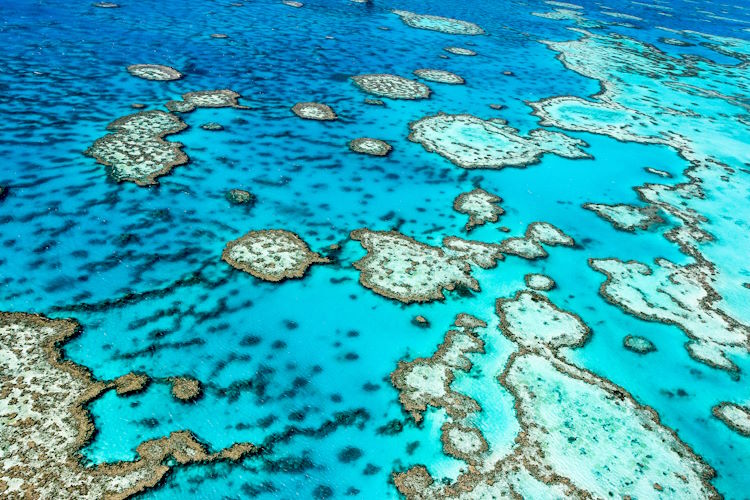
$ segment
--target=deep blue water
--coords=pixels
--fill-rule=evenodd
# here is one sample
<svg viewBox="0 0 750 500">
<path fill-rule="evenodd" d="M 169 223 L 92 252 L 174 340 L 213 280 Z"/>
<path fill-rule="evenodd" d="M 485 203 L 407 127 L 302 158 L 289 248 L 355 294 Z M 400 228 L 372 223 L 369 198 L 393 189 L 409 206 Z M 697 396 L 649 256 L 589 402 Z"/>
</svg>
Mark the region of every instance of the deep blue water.
<svg viewBox="0 0 750 500">
<path fill-rule="evenodd" d="M 171 399 L 167 384 L 153 384 L 144 393 L 124 398 L 110 391 L 90 406 L 99 433 L 83 453 L 93 463 L 133 459 L 139 442 L 188 428 L 214 449 L 245 441 L 267 444 L 268 454 L 239 463 L 178 468 L 162 486 L 146 494 L 155 498 L 276 496 L 308 498 L 322 484 L 341 497 L 354 487 L 365 498 L 397 497 L 390 473 L 423 462 L 448 475 L 460 465 L 442 454 L 438 424 L 414 425 L 402 410 L 388 376 L 399 360 L 432 354 L 457 312 L 469 312 L 487 321 L 488 355 L 475 360 L 483 374 L 479 381 L 462 381 L 486 409 L 481 426 L 498 447 L 510 446 L 518 429 L 510 396 L 494 381 L 512 347 L 498 332 L 493 302 L 523 287 L 523 275 L 540 271 L 554 278 L 558 287 L 547 295 L 557 304 L 580 315 L 594 331 L 590 342 L 570 355 L 577 363 L 621 385 L 650 407 L 718 472 L 713 484 L 728 498 L 748 498 L 750 442 L 711 416 L 711 407 L 721 401 L 748 402 L 748 352 L 735 355 L 739 379 L 692 360 L 684 350 L 685 335 L 675 326 L 640 320 L 605 302 L 597 292 L 604 277 L 587 266 L 588 257 L 613 257 L 650 263 L 659 256 L 681 264 L 690 260 L 656 228 L 632 234 L 620 231 L 580 206 L 584 203 L 639 203 L 632 187 L 661 180 L 643 169 L 649 165 L 674 174 L 668 183 L 681 183 L 687 162 L 666 146 L 637 144 L 583 132 L 567 132 L 586 141 L 593 160 L 570 160 L 550 155 L 524 169 L 464 170 L 407 139 L 408 123 L 439 111 L 505 119 L 523 133 L 538 126 L 527 102 L 563 95 L 586 97 L 598 92 L 600 84 L 565 68 L 539 40 L 572 40 L 581 35 L 566 29 L 574 24 L 531 16 L 554 8 L 536 1 L 388 1 L 308 0 L 298 9 L 272 1 L 121 1 L 118 9 L 95 8 L 87 1 L 51 2 L 3 0 L 0 8 L 0 183 L 9 193 L 0 203 L 0 309 L 77 318 L 85 332 L 64 348 L 67 355 L 102 378 L 113 378 L 137 369 L 155 378 L 189 374 L 205 384 L 205 396 L 190 406 Z M 483 290 L 468 297 L 450 293 L 444 302 L 406 306 L 363 289 L 351 264 L 365 253 L 347 234 L 356 228 L 397 229 L 426 243 L 437 244 L 447 235 L 460 235 L 466 218 L 452 210 L 453 198 L 477 184 L 503 197 L 501 223 L 518 236 L 534 221 L 551 221 L 577 240 L 577 248 L 551 248 L 549 258 L 533 262 L 510 256 L 495 269 L 475 273 Z M 201 109 L 181 116 L 190 128 L 171 139 L 182 142 L 190 160 L 148 188 L 112 181 L 104 167 L 82 153 L 136 102 L 155 110 L 189 90 L 234 89 L 250 109 Z M 740 61 L 702 46 L 674 47 L 658 41 L 669 34 L 657 26 L 749 39 L 750 11 L 739 0 L 734 6 L 663 0 L 675 16 L 660 16 L 653 7 L 609 1 L 611 9 L 643 18 L 632 27 L 610 26 L 603 28 L 654 44 L 669 54 L 691 54 L 734 66 Z M 280 227 L 298 234 L 316 251 L 338 242 L 344 248 L 336 265 L 312 267 L 305 279 L 268 284 L 231 268 L 219 259 L 225 244 L 249 230 Z M 347 79 L 360 73 L 391 73 L 409 77 L 415 68 L 441 68 L 462 75 L 466 85 L 429 84 L 435 94 L 423 101 L 388 101 L 384 107 L 364 105 L 365 95 Z M 705 213 L 716 235 L 746 232 L 748 189 L 747 173 L 739 173 L 727 198 L 712 191 L 705 210 L 733 210 L 735 221 Z M 407 27 L 390 9 L 402 9 L 478 22 L 486 36 L 461 37 Z M 721 237 L 705 253 L 747 281 L 747 249 Z M 174 82 L 145 81 L 127 74 L 125 67 L 139 62 L 175 66 L 186 76 Z M 302 100 L 332 105 L 340 119 L 329 123 L 300 120 L 288 110 Z M 345 144 L 362 135 L 387 140 L 395 149 L 386 159 L 352 154 Z M 726 282 L 727 306 L 739 320 L 750 320 L 750 291 Z M 643 357 L 622 349 L 622 338 L 630 333 L 647 336 L 659 349 Z M 231 188 L 248 189 L 258 198 L 253 207 L 230 206 L 224 195 Z M 494 243 L 507 236 L 490 223 L 473 231 L 472 238 Z M 586 18 L 608 22 L 625 20 L 602 15 L 599 3 L 584 1 Z M 362 457 L 346 464 L 337 455 L 348 445 L 361 449 Z M 377 430 L 396 418 L 406 425 L 400 434 L 386 435 Z M 442 50 L 448 46 L 470 47 L 478 56 L 453 56 Z M 742 169 L 742 155 L 727 151 L 723 161 Z M 430 319 L 427 330 L 411 324 L 418 313 Z M 226 128 L 213 133 L 198 127 L 211 120 Z M 287 439 L 274 439 L 290 428 L 298 430 Z M 379 467 L 374 474 L 362 474 L 368 463 Z"/>
</svg>

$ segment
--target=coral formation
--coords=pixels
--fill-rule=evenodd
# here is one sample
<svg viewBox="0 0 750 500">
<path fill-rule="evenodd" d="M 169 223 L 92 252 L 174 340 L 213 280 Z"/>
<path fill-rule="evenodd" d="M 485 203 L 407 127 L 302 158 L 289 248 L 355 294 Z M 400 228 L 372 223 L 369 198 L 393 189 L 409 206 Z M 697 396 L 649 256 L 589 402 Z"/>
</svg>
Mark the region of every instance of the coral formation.
<svg viewBox="0 0 750 500">
<path fill-rule="evenodd" d="M 553 246 L 566 246 L 571 247 L 575 245 L 573 238 L 567 235 L 561 230 L 552 224 L 545 222 L 533 222 L 527 228 L 524 237 L 513 237 L 503 240 L 499 245 L 501 251 L 506 254 L 520 257 L 531 260 L 547 257 L 547 253 L 542 244 Z"/>
<path fill-rule="evenodd" d="M 435 152 L 462 168 L 471 169 L 481 168 L 498 169 L 509 167 L 523 167 L 539 162 L 543 155 L 549 153 L 572 159 L 591 157 L 580 148 L 587 144 L 564 134 L 541 129 L 533 130 L 525 137 L 501 119 L 484 120 L 475 116 L 464 114 L 453 115 L 440 113 L 435 115 L 428 116 L 410 124 L 409 140 L 419 143 L 429 152 Z"/>
<path fill-rule="evenodd" d="M 535 273 L 525 274 L 524 280 L 527 287 L 533 290 L 542 291 L 548 291 L 554 288 L 556 285 L 555 281 L 547 275 Z"/>
<path fill-rule="evenodd" d="M 302 102 L 294 105 L 291 109 L 298 117 L 309 120 L 327 121 L 336 120 L 338 117 L 331 107 L 325 104 L 314 102 Z"/>
<path fill-rule="evenodd" d="M 713 415 L 724 423 L 733 430 L 743 436 L 750 437 L 750 408 L 746 406 L 741 406 L 734 403 L 724 402 L 711 408 Z"/>
<path fill-rule="evenodd" d="M 364 137 L 352 140 L 348 144 L 349 149 L 355 152 L 365 154 L 376 156 L 386 156 L 391 152 L 392 148 L 387 142 L 377 139 Z"/>
<path fill-rule="evenodd" d="M 218 90 L 196 91 L 183 94 L 181 101 L 175 100 L 169 101 L 165 105 L 169 111 L 183 113 L 187 113 L 199 108 L 214 108 L 231 107 L 241 109 L 248 109 L 248 107 L 239 104 L 238 99 L 242 96 L 231 90 L 226 89 Z"/>
<path fill-rule="evenodd" d="M 135 64 L 127 67 L 127 71 L 132 75 L 144 79 L 158 81 L 167 81 L 178 80 L 183 76 L 180 72 L 173 68 L 168 66 L 151 64 Z"/>
<path fill-rule="evenodd" d="M 474 51 L 470 49 L 459 47 L 447 47 L 443 50 L 455 55 L 474 56 L 478 54 Z"/>
<path fill-rule="evenodd" d="M 695 359 L 715 367 L 731 371 L 737 371 L 736 365 L 726 357 L 726 350 L 735 347 L 745 347 L 750 337 L 750 329 L 732 318 L 714 304 L 720 299 L 708 284 L 711 278 L 700 264 L 677 265 L 665 259 L 656 259 L 654 267 L 635 261 L 624 262 L 618 259 L 589 259 L 589 265 L 606 276 L 606 281 L 600 286 L 600 293 L 606 300 L 633 315 L 646 320 L 676 325 L 692 340 L 685 345 L 689 354 Z"/>
<path fill-rule="evenodd" d="M 647 338 L 640 336 L 628 335 L 623 338 L 623 346 L 627 349 L 633 352 L 640 354 L 646 354 L 657 350 L 654 344 Z"/>
<path fill-rule="evenodd" d="M 504 210 L 498 205 L 503 199 L 480 188 L 476 188 L 469 192 L 462 193 L 454 200 L 453 205 L 454 210 L 463 214 L 469 215 L 469 219 L 464 228 L 469 233 L 474 227 L 483 225 L 488 222 L 497 222 L 499 216 L 503 214 Z"/>
<path fill-rule="evenodd" d="M 167 173 L 174 167 L 187 163 L 188 158 L 181 149 L 183 145 L 178 142 L 169 142 L 162 139 L 167 135 L 179 132 L 186 128 L 186 124 L 176 116 L 162 111 L 154 110 L 141 112 L 123 117 L 109 124 L 107 128 L 113 132 L 95 141 L 85 154 L 94 158 L 99 162 L 109 167 L 110 175 L 117 181 L 131 181 L 141 186 L 156 184 L 156 178 Z"/>
<path fill-rule="evenodd" d="M 606 204 L 586 203 L 582 207 L 592 211 L 612 224 L 615 228 L 626 231 L 633 232 L 637 229 L 647 230 L 653 225 L 665 222 L 658 214 L 658 209 L 653 206 L 648 206 L 642 207 L 625 204 L 618 204 L 610 205 Z"/>
<path fill-rule="evenodd" d="M 202 388 L 199 381 L 191 377 L 182 376 L 180 377 L 174 377 L 170 378 L 171 386 L 171 395 L 182 402 L 190 402 L 199 398 L 202 394 Z"/>
<path fill-rule="evenodd" d="M 451 256 L 439 248 L 426 245 L 395 231 L 388 232 L 359 229 L 350 234 L 351 240 L 359 241 L 368 254 L 353 265 L 360 271 L 360 283 L 378 294 L 407 303 L 416 302 L 425 302 L 444 299 L 444 290 L 450 291 L 462 286 L 471 290 L 479 290 L 478 282 L 471 275 L 471 267 L 464 259 Z"/>
<path fill-rule="evenodd" d="M 461 76 L 444 70 L 432 69 L 418 69 L 413 72 L 419 78 L 429 81 L 448 84 L 464 84 L 465 82 Z"/>
<path fill-rule="evenodd" d="M 487 452 L 490 446 L 477 428 L 464 430 L 466 396 L 453 390 L 451 384 L 455 375 L 449 368 L 455 365 L 468 372 L 472 365 L 463 352 L 454 354 L 450 359 L 463 360 L 462 364 L 445 366 L 446 353 L 454 349 L 454 340 L 448 336 L 435 355 L 400 364 L 392 379 L 405 409 L 422 415 L 427 405 L 445 408 L 452 420 L 442 426 L 441 438 L 445 452 L 471 465 L 452 483 L 435 480 L 424 465 L 416 465 L 405 471 L 394 473 L 393 478 L 398 490 L 409 499 L 460 498 L 608 498 L 612 497 L 641 498 L 657 496 L 660 492 L 682 498 L 720 498 L 709 481 L 714 473 L 674 432 L 661 424 L 655 411 L 640 404 L 624 389 L 568 362 L 557 350 L 583 345 L 590 331 L 578 316 L 560 309 L 542 295 L 522 290 L 512 299 L 497 299 L 497 309 L 503 334 L 518 344 L 519 350 L 512 355 L 498 381 L 513 395 L 520 431 L 509 454 L 497 457 Z M 470 352 L 483 352 L 475 347 Z"/>
<path fill-rule="evenodd" d="M 445 335 L 444 341 L 439 345 L 437 351 L 429 358 L 417 358 L 408 362 L 401 362 L 391 375 L 391 381 L 400 394 L 399 399 L 404 408 L 416 422 L 422 422 L 427 406 L 443 408 L 456 420 L 460 420 L 469 414 L 481 410 L 475 400 L 452 389 L 451 384 L 455 377 L 455 371 L 469 371 L 473 363 L 465 356 L 470 353 L 484 353 L 484 342 L 477 336 L 476 329 L 486 327 L 486 323 L 471 315 L 459 314 L 454 324 L 457 329 L 449 330 Z"/>
<path fill-rule="evenodd" d="M 392 12 L 400 17 L 403 22 L 411 27 L 441 32 L 441 33 L 459 35 L 480 35 L 485 33 L 481 27 L 473 23 L 466 21 L 431 15 L 424 15 L 402 10 L 393 10 Z"/>
<path fill-rule="evenodd" d="M 362 90 L 370 94 L 393 99 L 404 99 L 411 100 L 424 99 L 430 97 L 431 91 L 429 87 L 420 82 L 395 75 L 389 74 L 364 74 L 351 77 L 352 81 Z"/>
<path fill-rule="evenodd" d="M 228 201 L 233 204 L 240 205 L 252 204 L 256 200 L 253 194 L 245 190 L 239 189 L 231 189 L 225 195 Z"/>
<path fill-rule="evenodd" d="M 271 229 L 251 231 L 240 238 L 227 243 L 222 255 L 222 259 L 235 268 L 246 272 L 260 279 L 273 282 L 278 282 L 287 279 L 303 277 L 306 271 L 312 264 L 329 262 L 328 260 L 317 253 L 311 251 L 308 246 L 298 235 L 286 230 Z"/>
</svg>

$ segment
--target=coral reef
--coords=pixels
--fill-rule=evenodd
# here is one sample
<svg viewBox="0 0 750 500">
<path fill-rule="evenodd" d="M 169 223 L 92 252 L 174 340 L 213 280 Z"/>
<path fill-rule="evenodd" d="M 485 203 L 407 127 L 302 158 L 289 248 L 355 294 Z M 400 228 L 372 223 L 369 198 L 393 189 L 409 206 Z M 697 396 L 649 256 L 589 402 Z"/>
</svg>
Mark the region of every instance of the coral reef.
<svg viewBox="0 0 750 500">
<path fill-rule="evenodd" d="M 179 132 L 186 128 L 185 123 L 174 115 L 160 111 L 154 110 L 141 112 L 123 117 L 109 124 L 107 128 L 113 132 L 95 141 L 85 154 L 94 158 L 100 163 L 110 167 L 109 172 L 112 178 L 119 182 L 130 181 L 142 186 L 157 184 L 156 178 L 169 172 L 174 167 L 188 163 L 188 158 L 181 149 L 183 145 L 178 142 L 169 142 L 162 139 L 167 135 Z"/>
<path fill-rule="evenodd" d="M 338 117 L 331 107 L 325 104 L 314 102 L 302 102 L 294 105 L 291 109 L 298 117 L 309 120 L 327 121 L 336 120 Z"/>
<path fill-rule="evenodd" d="M 191 377 L 182 376 L 180 377 L 174 377 L 170 378 L 171 386 L 171 393 L 173 397 L 183 402 L 189 402 L 194 401 L 202 395 L 202 388 L 199 381 Z"/>
<path fill-rule="evenodd" d="M 582 208 L 590 210 L 609 222 L 616 228 L 625 231 L 633 232 L 637 229 L 647 230 L 653 225 L 665 222 L 658 214 L 658 209 L 653 206 L 640 207 L 626 204 L 616 204 L 612 205 L 591 203 L 585 203 Z"/>
<path fill-rule="evenodd" d="M 377 139 L 364 137 L 352 140 L 348 144 L 349 149 L 354 152 L 376 156 L 386 156 L 391 152 L 392 148 L 387 142 Z"/>
<path fill-rule="evenodd" d="M 447 34 L 460 35 L 480 35 L 485 33 L 481 27 L 473 23 L 466 21 L 431 15 L 424 15 L 402 10 L 393 10 L 392 12 L 400 17 L 402 21 L 410 27 L 435 31 Z"/>
<path fill-rule="evenodd" d="M 533 290 L 542 291 L 548 291 L 554 288 L 556 285 L 555 281 L 547 275 L 535 273 L 525 274 L 524 279 L 527 287 Z"/>
<path fill-rule="evenodd" d="M 253 194 L 245 190 L 239 189 L 231 189 L 225 195 L 228 201 L 233 204 L 240 205 L 244 205 L 251 204 L 256 200 Z"/>
<path fill-rule="evenodd" d="M 425 80 L 435 82 L 447 84 L 464 84 L 465 82 L 461 76 L 444 70 L 432 69 L 418 69 L 413 72 L 417 77 Z"/>
<path fill-rule="evenodd" d="M 711 408 L 713 415 L 724 423 L 733 430 L 743 436 L 750 437 L 750 408 L 746 406 L 741 406 L 734 403 L 724 402 Z"/>
<path fill-rule="evenodd" d="M 623 338 L 623 346 L 627 349 L 633 352 L 640 354 L 646 354 L 657 350 L 654 344 L 647 338 L 640 336 L 628 335 Z"/>
<path fill-rule="evenodd" d="M 606 280 L 600 288 L 600 293 L 606 300 L 627 312 L 642 319 L 676 325 L 692 340 L 686 344 L 688 352 L 694 359 L 715 367 L 731 371 L 737 371 L 736 365 L 726 357 L 726 350 L 735 347 L 745 347 L 750 337 L 750 329 L 729 316 L 714 304 L 720 299 L 708 284 L 711 278 L 700 264 L 677 265 L 664 259 L 656 259 L 654 267 L 634 261 L 624 262 L 618 259 L 589 259 L 589 265 L 606 276 Z"/>
<path fill-rule="evenodd" d="M 178 80 L 183 76 L 180 72 L 173 68 L 168 66 L 151 64 L 135 64 L 127 67 L 127 71 L 132 75 L 144 79 L 158 81 L 167 81 Z"/>
<path fill-rule="evenodd" d="M 522 290 L 514 298 L 497 300 L 497 309 L 503 334 L 518 344 L 519 350 L 511 355 L 499 381 L 515 398 L 515 412 L 521 429 L 510 452 L 498 457 L 486 452 L 491 446 L 477 429 L 463 429 L 466 412 L 453 410 L 456 398 L 461 401 L 460 410 L 467 405 L 451 387 L 454 375 L 445 365 L 444 359 L 455 343 L 448 336 L 433 357 L 400 364 L 392 377 L 405 409 L 422 414 L 427 405 L 443 407 L 453 420 L 442 426 L 441 437 L 445 452 L 471 465 L 454 482 L 436 481 L 424 465 L 416 465 L 405 471 L 394 473 L 393 478 L 398 490 L 409 499 L 460 498 L 647 498 L 662 494 L 683 498 L 720 498 L 709 481 L 714 473 L 674 432 L 661 424 L 655 411 L 640 404 L 624 389 L 566 361 L 557 350 L 583 345 L 590 331 L 578 316 L 560 309 L 542 295 Z M 469 371 L 472 363 L 464 357 L 462 365 L 461 369 Z M 462 360 L 457 352 L 452 359 Z M 469 352 L 483 352 L 476 347 Z M 455 434 L 446 436 L 446 430 Z"/>
<path fill-rule="evenodd" d="M 484 168 L 497 169 L 508 167 L 523 167 L 539 162 L 543 155 L 549 153 L 572 159 L 591 157 L 580 148 L 586 146 L 584 142 L 561 133 L 540 129 L 533 130 L 525 137 L 501 119 L 484 120 L 475 116 L 464 114 L 453 115 L 440 113 L 435 115 L 428 116 L 410 124 L 409 140 L 419 143 L 429 152 L 435 152 L 449 160 L 457 166 L 468 169 Z"/>
<path fill-rule="evenodd" d="M 231 90 L 224 89 L 220 90 L 211 90 L 190 92 L 183 94 L 181 101 L 175 100 L 169 101 L 165 105 L 169 111 L 183 113 L 187 113 L 193 111 L 198 108 L 216 108 L 231 107 L 241 109 L 250 109 L 247 107 L 239 104 L 238 99 L 242 96 Z"/>
<path fill-rule="evenodd" d="M 443 50 L 455 55 L 474 56 L 478 54 L 474 51 L 470 49 L 459 47 L 447 47 Z"/>
<path fill-rule="evenodd" d="M 308 246 L 298 235 L 286 230 L 271 229 L 251 231 L 240 238 L 227 243 L 222 255 L 222 259 L 235 268 L 246 272 L 260 279 L 273 282 L 277 282 L 293 278 L 302 278 L 311 264 L 322 263 L 327 263 L 329 260 L 310 250 Z"/>
<path fill-rule="evenodd" d="M 362 90 L 370 94 L 393 99 L 404 99 L 411 100 L 424 99 L 430 97 L 431 91 L 429 87 L 420 82 L 395 75 L 389 74 L 364 74 L 351 77 L 352 81 Z"/>
<path fill-rule="evenodd" d="M 463 214 L 469 215 L 469 219 L 464 228 L 469 233 L 474 227 L 483 225 L 488 222 L 497 222 L 499 216 L 503 214 L 504 210 L 498 205 L 503 199 L 480 188 L 476 188 L 469 192 L 462 193 L 454 200 L 453 205 L 454 210 Z"/>
<path fill-rule="evenodd" d="M 520 257 L 531 260 L 548 257 L 548 254 L 541 244 L 551 246 L 565 246 L 572 247 L 576 244 L 573 238 L 567 235 L 561 230 L 552 224 L 545 222 L 533 222 L 527 228 L 524 237 L 513 237 L 503 240 L 499 245 L 501 251 L 506 254 Z"/>
<path fill-rule="evenodd" d="M 361 229 L 351 232 L 350 238 L 361 243 L 362 247 L 368 252 L 366 256 L 354 263 L 354 267 L 360 271 L 360 283 L 378 294 L 407 303 L 418 302 L 425 302 L 444 299 L 444 290 L 452 291 L 459 287 L 464 287 L 471 290 L 479 290 L 479 284 L 471 275 L 470 265 L 463 259 L 451 256 L 439 248 L 426 245 L 395 231 L 383 232 Z"/>
</svg>

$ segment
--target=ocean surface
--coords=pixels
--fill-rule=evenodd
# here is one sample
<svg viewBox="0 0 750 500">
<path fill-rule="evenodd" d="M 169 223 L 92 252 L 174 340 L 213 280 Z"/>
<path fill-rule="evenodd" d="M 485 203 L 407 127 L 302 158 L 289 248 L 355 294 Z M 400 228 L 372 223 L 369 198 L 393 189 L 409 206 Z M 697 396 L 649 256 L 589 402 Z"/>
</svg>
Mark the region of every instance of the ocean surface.
<svg viewBox="0 0 750 500">
<path fill-rule="evenodd" d="M 750 439 L 711 412 L 722 401 L 749 408 L 750 280 L 750 7 L 743 1 L 575 1 L 575 7 L 541 1 L 457 0 L 305 0 L 300 8 L 274 0 L 117 0 L 119 7 L 101 8 L 88 1 L 1 0 L 0 5 L 0 247 L 0 310 L 77 319 L 83 332 L 61 348 L 66 357 L 106 381 L 134 371 L 154 379 L 144 391 L 126 397 L 109 390 L 88 405 L 97 433 L 81 450 L 81 460 L 90 465 L 136 459 L 140 442 L 188 429 L 212 451 L 249 441 L 263 452 L 235 462 L 178 466 L 143 498 L 399 498 L 392 474 L 420 464 L 450 484 L 467 465 L 443 452 L 440 435 L 446 412 L 430 407 L 419 425 L 404 410 L 390 376 L 400 362 L 433 355 L 458 313 L 468 313 L 488 323 L 480 332 L 487 353 L 469 355 L 474 368 L 457 374 L 454 384 L 482 406 L 474 420 L 497 457 L 510 451 L 520 430 L 512 394 L 497 380 L 517 346 L 501 333 L 495 302 L 526 288 L 523 276 L 536 272 L 553 278 L 557 286 L 543 294 L 559 308 L 576 315 L 592 330 L 585 344 L 565 352 L 568 361 L 626 390 L 635 401 L 656 411 L 661 422 L 716 472 L 710 482 L 726 499 L 750 498 Z M 409 303 L 381 295 L 362 285 L 356 263 L 367 251 L 348 236 L 355 229 L 392 230 L 434 247 L 448 235 L 494 244 L 520 235 L 535 221 L 550 222 L 575 240 L 575 246 L 547 246 L 548 257 L 529 260 L 509 254 L 492 269 L 472 268 L 480 290 L 444 290 L 445 300 Z M 167 111 L 164 104 L 190 91 L 232 89 L 243 107 L 201 108 L 178 115 L 188 127 L 164 140 L 181 142 L 189 159 L 147 186 L 114 178 L 111 169 L 85 153 L 116 119 L 147 109 Z M 465 168 L 409 137 L 411 123 L 438 113 L 505 120 L 521 137 L 540 127 L 584 142 L 585 159 L 546 154 L 521 167 Z M 653 289 L 635 280 L 632 293 L 665 314 L 633 311 L 600 291 L 606 277 L 589 263 L 590 258 L 641 262 L 655 269 L 657 257 L 683 267 L 700 261 L 712 279 L 701 283 L 713 302 L 699 305 L 730 321 L 746 340 L 720 345 L 731 367 L 716 366 L 688 353 L 686 329 L 714 334 L 692 302 L 672 298 L 655 307 L 652 294 L 683 286 L 667 278 Z M 226 244 L 253 230 L 290 230 L 332 263 L 311 265 L 302 278 L 270 283 L 230 266 L 221 257 Z M 633 188 L 652 184 L 666 186 L 665 202 L 692 215 L 704 235 L 683 243 L 664 235 L 689 223 L 660 205 L 660 222 L 624 231 L 582 205 L 589 203 L 643 207 L 651 202 Z M 415 80 L 420 67 L 450 71 L 466 81 L 458 85 L 422 80 L 433 92 L 426 100 L 396 99 L 366 93 L 350 77 L 363 74 L 392 74 Z M 465 232 L 466 216 L 453 209 L 454 198 L 477 187 L 502 198 L 500 219 Z M 393 9 L 475 22 L 485 33 L 462 36 L 408 25 Z M 201 382 L 202 397 L 188 404 L 170 396 L 169 377 L 188 376 Z M 130 75 L 127 66 L 157 63 L 180 71 L 181 79 L 157 82 Z M 305 120 L 290 110 L 298 102 L 327 103 L 339 118 L 331 121 Z M 385 140 L 394 150 L 384 157 L 353 153 L 346 144 L 359 136 Z M 612 102 L 640 112 L 638 119 L 590 107 L 607 85 L 618 88 Z M 622 346 L 627 334 L 648 338 L 657 350 L 641 355 Z M 237 206 L 226 199 L 231 188 L 252 192 L 254 203 Z M 468 141 L 467 154 L 484 139 L 469 132 L 462 138 L 443 135 L 437 142 Z M 531 105 L 564 96 L 581 98 L 540 111 Z M 668 189 L 683 183 L 700 186 L 700 197 Z M 472 56 L 450 53 L 445 47 L 470 48 Z M 563 43 L 598 39 L 589 48 Z M 222 124 L 223 131 L 201 129 L 208 122 Z M 674 146 L 686 142 L 694 157 Z"/>
</svg>

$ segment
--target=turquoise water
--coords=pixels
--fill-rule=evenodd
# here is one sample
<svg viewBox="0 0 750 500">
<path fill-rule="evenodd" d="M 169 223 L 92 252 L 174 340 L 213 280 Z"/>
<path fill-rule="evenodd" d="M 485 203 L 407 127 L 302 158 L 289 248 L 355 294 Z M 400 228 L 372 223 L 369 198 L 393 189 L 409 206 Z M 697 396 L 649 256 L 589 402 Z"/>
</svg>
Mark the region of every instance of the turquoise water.
<svg viewBox="0 0 750 500">
<path fill-rule="evenodd" d="M 148 498 L 303 497 L 356 494 L 366 498 L 399 497 L 390 473 L 426 463 L 435 476 L 454 478 L 462 463 L 443 454 L 440 441 L 441 410 L 429 409 L 425 424 L 417 426 L 402 409 L 389 377 L 399 360 L 432 355 L 458 312 L 470 313 L 490 323 L 482 334 L 488 354 L 472 356 L 475 369 L 455 382 L 485 408 L 478 423 L 494 451 L 510 448 L 518 431 L 511 395 L 495 381 L 514 348 L 499 332 L 494 301 L 524 288 L 524 274 L 542 272 L 558 283 L 547 295 L 559 307 L 577 313 L 593 330 L 589 343 L 568 353 L 570 360 L 624 387 L 716 470 L 715 488 L 727 498 L 749 498 L 750 441 L 711 415 L 711 407 L 723 401 L 750 403 L 748 342 L 730 354 L 740 375 L 712 368 L 687 356 L 685 334 L 674 325 L 639 319 L 604 300 L 597 292 L 605 277 L 588 266 L 587 259 L 616 257 L 651 264 L 657 256 L 682 265 L 693 260 L 663 236 L 676 220 L 632 233 L 621 231 L 582 206 L 585 202 L 642 204 L 633 188 L 648 183 L 679 184 L 690 164 L 668 145 L 639 143 L 568 127 L 567 134 L 586 142 L 591 159 L 567 159 L 549 154 L 526 168 L 466 170 L 408 140 L 409 123 L 438 112 L 504 119 L 523 134 L 540 126 L 528 103 L 555 96 L 589 98 L 600 90 L 600 82 L 565 67 L 542 41 L 579 40 L 574 21 L 545 19 L 531 14 L 556 8 L 542 2 L 504 1 L 443 2 L 310 0 L 298 9 L 273 1 L 121 1 L 118 9 L 95 8 L 90 2 L 5 1 L 0 8 L 0 184 L 9 190 L 0 204 L 0 309 L 77 318 L 84 333 L 63 348 L 66 355 L 104 380 L 140 370 L 156 380 L 186 374 L 203 382 L 205 396 L 190 405 L 171 398 L 167 383 L 157 381 L 142 393 L 123 398 L 110 391 L 89 406 L 98 432 L 81 453 L 90 464 L 134 459 L 138 443 L 187 428 L 215 450 L 246 440 L 263 446 L 263 454 L 235 463 L 178 467 Z M 715 289 L 724 299 L 719 307 L 739 321 L 750 325 L 748 248 L 750 128 L 747 59 L 750 13 L 745 5 L 661 1 L 662 10 L 634 3 L 604 2 L 618 12 L 640 17 L 640 21 L 603 15 L 604 3 L 580 2 L 595 34 L 615 33 L 654 45 L 674 58 L 687 53 L 711 71 L 678 79 L 719 92 L 723 97 L 689 95 L 651 84 L 661 77 L 624 71 L 611 75 L 629 89 L 620 102 L 642 112 L 648 99 L 694 110 L 710 123 L 679 116 L 666 123 L 702 147 L 701 152 L 734 169 L 729 182 L 706 177 L 704 200 L 689 199 L 689 206 L 708 219 L 702 227 L 715 237 L 699 249 L 716 267 Z M 475 271 L 480 293 L 447 293 L 447 300 L 411 306 L 377 295 L 359 284 L 359 272 L 350 265 L 366 253 L 348 234 L 357 228 L 397 231 L 436 246 L 446 235 L 461 235 L 466 218 L 452 209 L 454 197 L 477 186 L 503 197 L 501 221 L 474 229 L 470 238 L 491 243 L 523 233 L 532 221 L 552 222 L 576 240 L 576 247 L 548 247 L 548 258 L 532 261 L 510 256 L 495 269 Z M 113 182 L 103 166 L 82 154 L 115 119 L 133 113 L 132 102 L 154 109 L 190 90 L 233 89 L 249 109 L 201 109 L 180 116 L 190 128 L 169 139 L 183 143 L 190 162 L 159 178 L 158 187 Z M 224 244 L 253 229 L 282 228 L 299 234 L 315 252 L 337 243 L 343 247 L 334 264 L 311 267 L 303 279 L 267 284 L 220 261 Z M 432 98 L 417 101 L 385 99 L 385 106 L 370 106 L 348 77 L 364 73 L 390 73 L 407 77 L 417 68 L 445 69 L 464 77 L 466 85 L 430 83 Z M 452 35 L 408 27 L 389 10 L 401 9 L 477 22 L 487 34 L 478 36 Z M 185 77 L 169 83 L 132 77 L 124 68 L 141 62 L 177 67 Z M 331 122 L 304 121 L 289 112 L 292 105 L 308 100 L 329 104 L 340 118 Z M 363 135 L 388 141 L 394 151 L 384 159 L 350 152 L 346 142 Z M 700 35 L 678 34 L 660 29 L 691 30 L 745 41 L 732 55 L 712 49 Z M 644 357 L 623 349 L 622 340 L 628 333 L 648 337 L 659 350 Z M 249 190 L 257 197 L 254 206 L 231 206 L 224 194 L 234 188 Z M 469 47 L 477 56 L 451 55 L 443 47 Z M 662 43 L 664 36 L 692 42 L 688 48 Z M 592 121 L 622 120 L 618 114 L 592 114 Z M 354 459 L 342 459 L 341 452 L 353 446 L 362 452 Z M 394 420 L 404 424 L 401 433 L 382 432 Z M 199 128 L 208 121 L 224 125 L 219 133 Z M 430 319 L 427 329 L 411 323 L 416 314 Z M 648 166 L 671 173 L 667 180 L 646 171 Z M 587 113 L 588 107 L 570 108 L 565 116 Z M 643 127 L 656 136 L 666 130 Z"/>
</svg>

